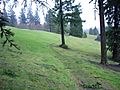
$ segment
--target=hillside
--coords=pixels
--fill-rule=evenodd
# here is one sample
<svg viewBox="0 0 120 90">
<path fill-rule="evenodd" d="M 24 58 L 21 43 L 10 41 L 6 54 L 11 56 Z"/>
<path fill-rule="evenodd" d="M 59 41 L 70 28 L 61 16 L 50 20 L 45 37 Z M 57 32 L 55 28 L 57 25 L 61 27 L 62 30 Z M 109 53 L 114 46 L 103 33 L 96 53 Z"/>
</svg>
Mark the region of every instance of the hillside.
<svg viewBox="0 0 120 90">
<path fill-rule="evenodd" d="M 103 66 L 99 64 L 100 60 L 100 47 L 99 42 L 94 41 L 95 36 L 90 36 L 87 38 L 78 38 L 70 36 L 66 36 L 66 42 L 69 47 L 69 49 L 63 49 L 57 46 L 60 44 L 60 35 L 52 33 L 42 31 L 22 30 L 16 28 L 12 28 L 15 33 L 15 40 L 20 47 L 21 49 L 20 51 L 10 47 L 6 46 L 3 48 L 1 44 L 1 39 L 0 42 L 0 90 L 92 90 L 89 88 L 93 88 L 93 90 L 120 90 L 120 72 L 109 68 L 107 66 Z M 112 63 L 114 62 L 109 62 Z"/>
</svg>

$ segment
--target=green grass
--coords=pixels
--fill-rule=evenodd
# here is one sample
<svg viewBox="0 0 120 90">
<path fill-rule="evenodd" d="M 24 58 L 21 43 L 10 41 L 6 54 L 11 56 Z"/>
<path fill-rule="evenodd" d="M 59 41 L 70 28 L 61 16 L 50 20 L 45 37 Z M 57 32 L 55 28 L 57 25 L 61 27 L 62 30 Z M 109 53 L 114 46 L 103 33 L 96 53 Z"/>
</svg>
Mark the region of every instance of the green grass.
<svg viewBox="0 0 120 90">
<path fill-rule="evenodd" d="M 16 28 L 12 28 L 15 33 L 15 39 L 16 43 L 20 46 L 21 50 L 19 51 L 14 48 L 11 48 L 7 46 L 3 48 L 1 44 L 0 45 L 0 90 L 83 90 L 83 88 L 94 88 L 102 90 L 119 90 L 120 88 L 120 72 L 115 71 L 99 65 L 100 59 L 100 47 L 99 42 L 94 41 L 95 37 L 94 36 L 90 36 L 87 38 L 79 38 L 68 36 L 66 36 L 66 44 L 68 45 L 69 49 L 63 49 L 57 46 L 60 44 L 60 36 L 61 35 L 52 33 L 41 31 L 21 30 Z M 96 83 L 98 83 L 102 85 L 98 86 L 98 88 Z"/>
</svg>

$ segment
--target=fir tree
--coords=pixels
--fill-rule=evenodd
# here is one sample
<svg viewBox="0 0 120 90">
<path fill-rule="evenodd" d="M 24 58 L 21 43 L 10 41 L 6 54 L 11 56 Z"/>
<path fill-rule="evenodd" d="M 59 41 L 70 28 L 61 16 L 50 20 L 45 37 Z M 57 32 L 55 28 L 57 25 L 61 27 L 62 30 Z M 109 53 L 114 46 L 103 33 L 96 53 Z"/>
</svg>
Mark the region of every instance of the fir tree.
<svg viewBox="0 0 120 90">
<path fill-rule="evenodd" d="M 35 25 L 39 25 L 40 23 L 40 18 L 38 14 L 38 13 L 37 9 L 35 12 L 34 21 Z"/>
<path fill-rule="evenodd" d="M 33 14 L 32 9 L 30 6 L 28 9 L 27 17 L 27 21 L 29 24 L 29 25 L 34 23 L 34 18 Z"/>
<path fill-rule="evenodd" d="M 8 16 L 10 25 L 15 26 L 17 23 L 17 21 L 15 13 L 11 5 L 9 7 Z"/>
<path fill-rule="evenodd" d="M 92 35 L 98 35 L 99 33 L 96 27 L 94 29 L 90 28 L 89 30 L 89 34 Z"/>
<path fill-rule="evenodd" d="M 79 10 L 80 6 L 76 6 L 74 9 L 74 10 L 71 15 L 70 26 L 70 35 L 78 37 L 82 37 L 83 35 L 82 23 L 81 16 L 80 18 L 81 11 Z"/>
<path fill-rule="evenodd" d="M 10 47 L 14 46 L 15 48 L 20 49 L 11 37 L 15 36 L 14 35 L 14 33 L 10 31 L 12 30 L 5 27 L 6 26 L 10 23 L 9 22 L 8 20 L 0 10 L 0 31 L 1 35 L 0 33 L 1 38 L 5 38 L 5 42 L 4 40 L 3 45 L 4 47 L 6 43 L 9 43 Z"/>
<path fill-rule="evenodd" d="M 107 22 L 110 28 L 109 29 L 107 32 L 107 44 L 109 48 L 109 49 L 112 53 L 112 59 L 113 59 L 120 62 L 120 42 L 118 38 L 119 38 L 120 34 L 120 1 L 118 0 L 107 0 L 105 4 L 105 14 Z"/>
<path fill-rule="evenodd" d="M 20 23 L 22 24 L 26 24 L 27 23 L 27 19 L 25 15 L 25 11 L 24 10 L 26 9 L 22 8 L 21 11 L 19 19 L 20 19 Z"/>
<path fill-rule="evenodd" d="M 54 15 L 54 12 L 52 10 L 48 10 L 47 14 L 46 14 L 45 20 L 49 28 L 49 30 L 50 32 L 61 33 L 58 31 L 59 28 L 57 28 L 57 27 L 60 27 L 58 26 L 58 20 L 57 20 L 57 17 Z M 57 26 L 57 27 L 56 26 Z"/>
</svg>

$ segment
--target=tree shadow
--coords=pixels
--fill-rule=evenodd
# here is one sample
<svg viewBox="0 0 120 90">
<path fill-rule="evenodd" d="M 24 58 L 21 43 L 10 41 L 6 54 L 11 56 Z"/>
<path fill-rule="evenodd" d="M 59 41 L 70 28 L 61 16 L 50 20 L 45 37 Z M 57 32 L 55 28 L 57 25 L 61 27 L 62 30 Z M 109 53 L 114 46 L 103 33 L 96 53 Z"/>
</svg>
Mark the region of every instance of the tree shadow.
<svg viewBox="0 0 120 90">
<path fill-rule="evenodd" d="M 120 72 L 120 64 L 108 64 L 107 67 L 108 68 L 115 71 Z"/>
<path fill-rule="evenodd" d="M 98 62 L 94 61 L 88 61 L 92 64 L 98 65 L 104 68 L 114 70 L 112 71 L 120 72 L 120 64 L 117 63 L 113 64 L 109 64 L 103 65 Z"/>
</svg>

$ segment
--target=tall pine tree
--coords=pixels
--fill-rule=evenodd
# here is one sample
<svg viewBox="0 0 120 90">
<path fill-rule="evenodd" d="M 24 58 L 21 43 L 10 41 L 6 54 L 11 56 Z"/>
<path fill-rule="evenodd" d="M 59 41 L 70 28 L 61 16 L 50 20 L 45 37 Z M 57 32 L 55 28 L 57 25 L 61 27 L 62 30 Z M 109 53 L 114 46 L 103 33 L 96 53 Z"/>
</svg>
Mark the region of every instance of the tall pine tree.
<svg viewBox="0 0 120 90">
<path fill-rule="evenodd" d="M 10 25 L 15 26 L 17 23 L 17 21 L 15 13 L 13 9 L 12 5 L 9 6 L 8 15 Z"/>
<path fill-rule="evenodd" d="M 20 18 L 20 24 L 26 24 L 27 23 L 27 19 L 25 15 L 25 9 L 23 7 L 21 10 L 19 20 Z"/>
<path fill-rule="evenodd" d="M 34 22 L 34 18 L 33 14 L 32 9 L 30 6 L 28 9 L 27 17 L 27 21 L 29 25 L 33 24 Z"/>
<path fill-rule="evenodd" d="M 38 12 L 38 10 L 35 11 L 34 21 L 35 25 L 39 25 L 40 23 L 40 18 Z"/>
<path fill-rule="evenodd" d="M 83 22 L 80 16 L 81 12 L 80 6 L 76 6 L 75 8 L 74 6 L 73 13 L 72 11 L 71 16 L 69 12 L 69 17 L 71 17 L 70 20 L 70 35 L 78 37 L 82 37 L 83 35 L 82 22 Z"/>
<path fill-rule="evenodd" d="M 59 28 L 60 25 L 59 20 L 59 16 L 55 16 L 54 13 L 54 11 L 50 9 L 50 11 L 49 9 L 46 15 L 45 20 L 48 26 L 50 32 L 60 33 Z"/>
</svg>

